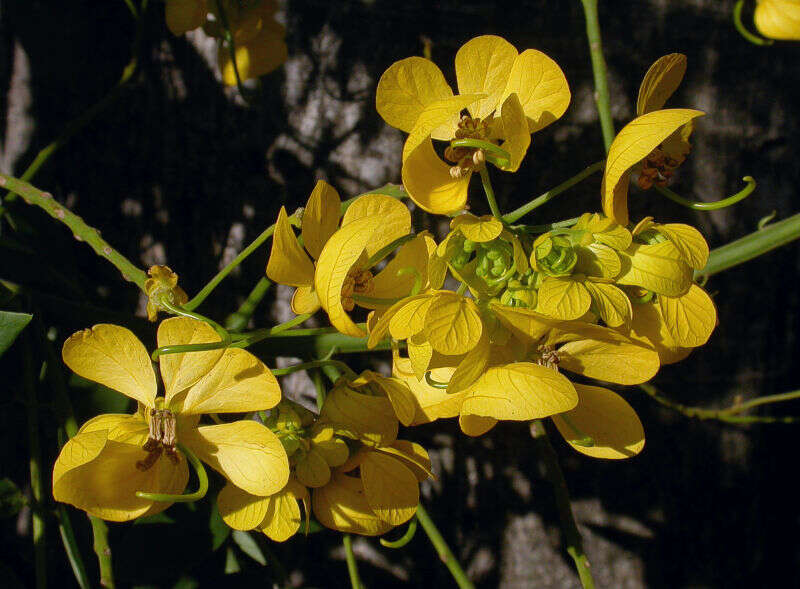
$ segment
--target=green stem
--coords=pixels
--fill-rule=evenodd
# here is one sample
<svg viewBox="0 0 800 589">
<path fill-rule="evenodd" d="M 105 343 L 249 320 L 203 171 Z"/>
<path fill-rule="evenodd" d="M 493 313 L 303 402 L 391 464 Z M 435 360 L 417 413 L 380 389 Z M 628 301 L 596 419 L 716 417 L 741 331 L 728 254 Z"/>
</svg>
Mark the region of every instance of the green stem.
<svg viewBox="0 0 800 589">
<path fill-rule="evenodd" d="M 250 98 L 246 90 L 243 85 L 237 63 L 235 42 L 229 26 L 229 22 L 221 0 L 214 0 L 217 8 L 224 34 L 224 41 L 227 46 L 235 76 L 237 87 L 242 98 L 250 105 Z"/>
<path fill-rule="evenodd" d="M 561 221 L 547 224 L 535 225 L 517 225 L 509 227 L 513 230 L 518 232 L 535 234 L 538 233 L 545 233 L 555 229 L 566 228 L 574 226 L 580 218 L 576 217 Z"/>
<path fill-rule="evenodd" d="M 759 230 L 711 251 L 707 264 L 702 270 L 695 271 L 695 279 L 712 276 L 725 270 L 743 263 L 800 238 L 800 212 L 788 218 L 771 224 Z"/>
<path fill-rule="evenodd" d="M 492 215 L 498 219 L 502 220 L 502 216 L 496 201 L 490 178 L 487 166 L 483 166 L 480 170 L 480 175 L 482 183 L 487 199 Z"/>
<path fill-rule="evenodd" d="M 733 9 L 733 21 L 736 29 L 746 40 L 755 45 L 760 46 L 769 46 L 775 42 L 771 39 L 766 39 L 758 36 L 750 32 L 743 23 L 741 17 L 745 0 L 738 0 Z"/>
<path fill-rule="evenodd" d="M 29 335 L 26 331 L 22 335 L 23 347 L 23 370 L 26 393 L 26 403 L 28 427 L 29 453 L 29 468 L 33 502 L 31 511 L 32 521 L 32 536 L 35 560 L 36 585 L 37 589 L 45 589 L 47 585 L 46 528 L 44 516 L 44 484 L 41 463 L 41 454 L 38 407 L 33 361 L 33 351 Z"/>
<path fill-rule="evenodd" d="M 350 534 L 343 534 L 343 544 L 344 546 L 349 577 L 352 589 L 363 589 L 363 586 L 360 580 L 358 572 L 356 559 L 352 547 L 352 538 Z"/>
<path fill-rule="evenodd" d="M 231 345 L 232 339 L 230 334 L 224 328 L 214 321 L 204 316 L 175 305 L 165 299 L 162 299 L 157 302 L 175 315 L 187 317 L 195 320 L 204 322 L 210 325 L 220 337 L 220 341 L 214 342 L 195 344 L 182 344 L 162 346 L 152 352 L 151 359 L 155 362 L 159 361 L 160 356 L 168 354 L 184 353 L 222 349 L 226 348 Z"/>
<path fill-rule="evenodd" d="M 474 586 L 467 576 L 436 526 L 421 503 L 417 507 L 416 516 L 428 537 L 435 548 L 440 559 L 448 569 L 456 583 L 460 589 L 474 589 Z"/>
<path fill-rule="evenodd" d="M 315 387 L 316 395 L 316 403 L 318 412 L 321 412 L 326 396 L 326 391 L 323 378 L 323 372 L 319 370 L 311 371 L 311 377 Z"/>
<path fill-rule="evenodd" d="M 272 374 L 276 376 L 283 376 L 297 372 L 317 368 L 322 368 L 326 366 L 335 366 L 351 380 L 358 378 L 358 375 L 343 362 L 331 359 L 322 359 L 298 364 L 289 367 L 277 369 L 271 369 Z"/>
<path fill-rule="evenodd" d="M 384 259 L 392 252 L 416 236 L 415 234 L 410 234 L 399 237 L 376 252 L 369 258 L 364 267 L 365 269 L 369 269 Z"/>
<path fill-rule="evenodd" d="M 603 170 L 605 163 L 604 159 L 589 166 L 574 176 L 555 187 L 542 194 L 519 208 L 503 216 L 503 221 L 507 223 L 512 223 L 537 208 L 545 204 L 558 195 L 564 192 L 570 188 L 596 172 Z"/>
<path fill-rule="evenodd" d="M 0 187 L 6 188 L 22 197 L 29 204 L 38 206 L 55 219 L 69 227 L 76 239 L 86 242 L 99 256 L 105 258 L 119 270 L 125 280 L 135 283 L 144 292 L 144 285 L 147 278 L 146 273 L 134 265 L 125 257 L 110 246 L 100 235 L 99 231 L 87 225 L 82 218 L 76 215 L 55 200 L 51 194 L 43 192 L 29 184 L 13 177 L 0 174 Z"/>
<path fill-rule="evenodd" d="M 74 575 L 78 584 L 81 589 L 90 589 L 91 585 L 84 562 L 78 549 L 77 542 L 69 515 L 68 511 L 63 503 L 57 506 L 57 513 L 59 525 L 59 529 L 64 547 Z"/>
<path fill-rule="evenodd" d="M 101 519 L 94 516 L 89 516 L 94 537 L 93 548 L 98 559 L 100 572 L 100 585 L 108 589 L 113 589 L 115 585 L 114 580 L 112 562 L 112 554 L 108 540 L 108 528 L 106 523 Z"/>
<path fill-rule="evenodd" d="M 800 397 L 800 392 L 795 392 L 769 396 L 755 399 L 746 403 L 735 405 L 726 409 L 716 410 L 687 406 L 672 400 L 663 395 L 655 386 L 646 383 L 638 385 L 640 389 L 661 405 L 678 412 L 687 417 L 702 420 L 715 420 L 738 425 L 760 423 L 796 423 L 800 421 L 800 417 L 790 416 L 742 416 L 737 414 L 750 408 L 769 403 L 787 401 Z"/>
<path fill-rule="evenodd" d="M 304 322 L 311 317 L 312 313 L 305 313 L 297 316 L 288 321 L 270 328 L 261 329 L 245 334 L 237 334 L 237 340 L 230 345 L 233 347 L 245 348 L 258 342 L 283 333 L 289 331 L 291 328 Z M 306 331 L 304 330 L 293 330 L 296 331 Z"/>
<path fill-rule="evenodd" d="M 401 548 L 407 545 L 413 538 L 416 532 L 418 525 L 418 519 L 414 516 L 410 521 L 406 531 L 399 539 L 392 541 L 387 540 L 383 538 L 380 539 L 380 544 L 385 547 L 395 549 Z"/>
<path fill-rule="evenodd" d="M 710 202 L 690 200 L 683 197 L 677 194 L 668 188 L 659 186 L 655 187 L 658 192 L 674 202 L 683 206 L 694 210 L 709 211 L 722 209 L 733 205 L 748 197 L 756 189 L 756 181 L 750 176 L 746 176 L 742 179 L 748 185 L 740 191 L 726 198 L 716 201 Z"/>
<path fill-rule="evenodd" d="M 185 456 L 194 469 L 197 475 L 199 484 L 198 490 L 192 493 L 178 494 L 168 494 L 137 491 L 135 496 L 144 499 L 161 502 L 172 502 L 185 503 L 197 501 L 205 497 L 209 486 L 207 473 L 202 463 L 191 450 L 184 446 L 179 444 L 178 447 Z"/>
<path fill-rule="evenodd" d="M 530 431 L 545 467 L 545 476 L 553 486 L 560 520 L 564 533 L 567 550 L 575 563 L 582 585 L 586 589 L 594 589 L 594 583 L 588 559 L 583 548 L 582 539 L 572 512 L 567 486 L 555 452 L 549 440 L 542 420 L 537 419 L 530 423 Z"/>
<path fill-rule="evenodd" d="M 268 291 L 272 283 L 267 277 L 262 277 L 257 283 L 245 300 L 235 312 L 226 318 L 225 326 L 228 330 L 235 331 L 239 331 L 246 327 L 255 310 Z"/>
<path fill-rule="evenodd" d="M 595 99 L 598 110 L 606 152 L 608 152 L 615 135 L 614 125 L 610 107 L 610 99 L 606 63 L 603 55 L 602 44 L 597 8 L 598 0 L 581 0 L 583 6 L 586 24 L 586 32 L 589 44 L 595 87 Z"/>
</svg>

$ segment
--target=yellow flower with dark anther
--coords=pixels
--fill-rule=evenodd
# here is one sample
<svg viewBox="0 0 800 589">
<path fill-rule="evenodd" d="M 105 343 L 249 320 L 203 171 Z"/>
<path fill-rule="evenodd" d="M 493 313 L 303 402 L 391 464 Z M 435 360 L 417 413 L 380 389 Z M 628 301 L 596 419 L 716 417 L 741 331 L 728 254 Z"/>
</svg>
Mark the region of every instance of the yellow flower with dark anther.
<svg viewBox="0 0 800 589">
<path fill-rule="evenodd" d="M 211 0 L 166 0 L 165 15 L 167 26 L 174 35 L 181 35 L 203 25 L 205 32 L 223 41 L 226 37 L 222 22 L 227 22 L 234 45 L 236 69 L 229 47 L 220 41 L 218 53 L 219 66 L 224 83 L 232 86 L 237 84 L 237 70 L 241 80 L 260 77 L 276 69 L 285 62 L 288 56 L 288 50 L 285 41 L 285 28 L 273 18 L 278 6 L 274 0 L 221 0 L 224 17 L 218 9 L 217 1 Z M 210 20 L 208 15 L 213 15 L 214 19 Z"/>
<path fill-rule="evenodd" d="M 261 423 L 243 420 L 217 425 L 201 425 L 203 413 L 240 413 L 267 409 L 277 404 L 281 395 L 278 383 L 267 367 L 249 352 L 241 349 L 220 349 L 160 355 L 159 363 L 165 394 L 159 397 L 156 375 L 144 345 L 127 329 L 116 325 L 101 324 L 75 334 L 63 346 L 63 361 L 79 375 L 120 392 L 138 402 L 138 411 L 132 415 L 108 414 L 91 419 L 64 447 L 55 463 L 53 474 L 53 493 L 56 500 L 71 504 L 103 519 L 124 521 L 161 511 L 171 503 L 138 496 L 137 492 L 174 495 L 183 492 L 188 480 L 187 458 L 182 454 L 189 452 L 225 476 L 232 484 L 249 493 L 263 497 L 277 493 L 286 485 L 289 474 L 288 457 L 278 438 Z M 219 342 L 220 336 L 206 323 L 183 317 L 167 319 L 159 325 L 157 339 L 160 346 Z"/>
<path fill-rule="evenodd" d="M 671 54 L 658 59 L 647 72 L 640 87 L 637 103 L 637 117 L 629 123 L 618 133 L 609 149 L 603 181 L 602 196 L 603 211 L 610 218 L 624 227 L 629 223 L 627 202 L 629 178 L 634 168 L 639 170 L 639 186 L 644 190 L 656 185 L 664 186 L 675 170 L 684 160 L 690 149 L 688 139 L 693 127 L 693 119 L 705 115 L 701 111 L 686 109 L 662 109 L 663 105 L 679 86 L 686 69 L 686 57 L 681 54 Z"/>
<path fill-rule="evenodd" d="M 428 212 L 446 214 L 465 208 L 471 172 L 481 169 L 487 161 L 507 171 L 517 171 L 529 147 L 532 133 L 542 129 L 562 116 L 570 102 L 570 91 L 564 74 L 554 61 L 541 52 L 531 49 L 519 53 L 509 42 L 497 36 L 486 35 L 469 40 L 456 52 L 455 67 L 459 94 L 455 95 L 438 67 L 429 60 L 419 57 L 410 57 L 394 63 L 382 76 L 378 84 L 376 100 L 377 110 L 388 124 L 410 134 L 404 144 L 402 172 L 403 184 L 414 202 Z M 432 139 L 450 142 L 444 153 L 447 162 L 442 161 L 433 149 Z M 463 109 L 468 109 L 469 115 L 461 117 Z"/>
<path fill-rule="evenodd" d="M 800 40 L 800 0 L 758 0 L 754 15 L 755 25 L 759 32 L 766 37 L 778 40 Z"/>
<path fill-rule="evenodd" d="M 148 319 L 152 322 L 156 321 L 159 311 L 167 311 L 163 305 L 162 299 L 165 298 L 172 305 L 181 305 L 188 301 L 188 297 L 184 290 L 178 286 L 178 275 L 167 266 L 154 265 L 148 271 L 149 278 L 145 282 L 145 292 L 148 296 L 148 300 L 146 308 Z"/>
</svg>

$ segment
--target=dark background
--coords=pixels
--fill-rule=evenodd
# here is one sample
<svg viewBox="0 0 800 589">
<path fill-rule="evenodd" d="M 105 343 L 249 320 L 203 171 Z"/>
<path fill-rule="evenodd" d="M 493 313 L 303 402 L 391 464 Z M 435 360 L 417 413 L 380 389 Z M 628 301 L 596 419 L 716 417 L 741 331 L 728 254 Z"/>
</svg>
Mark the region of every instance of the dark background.
<svg viewBox="0 0 800 589">
<path fill-rule="evenodd" d="M 285 6 L 290 61 L 263 81 L 251 107 L 216 81 L 216 45 L 197 33 L 175 39 L 163 25 L 162 3 L 152 1 L 143 37 L 141 71 L 116 101 L 51 158 L 33 182 L 100 229 L 111 244 L 144 268 L 159 262 L 173 267 L 190 296 L 275 219 L 279 206 L 301 207 L 318 177 L 328 179 L 345 198 L 399 179 L 402 134 L 384 124 L 374 109 L 375 82 L 395 60 L 421 53 L 425 36 L 432 41 L 433 58 L 453 82 L 453 58 L 460 45 L 477 34 L 501 34 L 518 48 L 537 47 L 559 62 L 571 86 L 572 104 L 562 120 L 535 135 L 525 163 L 517 175 L 493 174 L 501 210 L 509 211 L 603 157 L 602 139 L 592 96 L 592 76 L 580 1 L 460 2 L 289 2 Z M 660 407 L 634 387 L 623 392 L 645 423 L 648 444 L 641 455 L 625 462 L 597 461 L 578 455 L 554 436 L 598 587 L 800 587 L 796 473 L 798 435 L 796 425 L 737 426 L 695 421 Z M 800 43 L 753 47 L 738 35 L 731 22 L 732 1 L 601 0 L 600 16 L 617 130 L 632 118 L 639 81 L 654 59 L 676 50 L 689 56 L 687 77 L 668 105 L 706 110 L 693 135 L 693 151 L 672 187 L 684 196 L 712 201 L 737 191 L 748 173 L 760 182 L 756 193 L 735 208 L 713 213 L 692 213 L 650 192 L 631 196 L 632 219 L 648 214 L 663 222 L 688 222 L 700 227 L 713 248 L 755 230 L 759 220 L 775 209 L 778 220 L 798 211 L 800 175 Z M 430 448 L 439 480 L 423 488 L 427 507 L 475 583 L 482 587 L 578 587 L 578 581 L 562 543 L 551 489 L 544 479 L 526 426 L 506 422 L 481 439 L 465 438 L 452 420 L 416 428 L 404 435 Z M 122 2 L 2 0 L 0 6 L 0 171 L 20 174 L 41 148 L 113 87 L 130 55 L 135 25 Z M 798 248 L 793 245 L 712 278 L 707 287 L 718 307 L 720 324 L 709 343 L 680 364 L 663 368 L 654 383 L 674 399 L 693 406 L 722 407 L 745 398 L 797 388 Z M 31 333 L 53 328 L 56 350 L 72 331 L 109 319 L 137 328 L 152 349 L 153 331 L 140 319 L 145 305 L 138 290 L 47 216 L 17 201 L 8 207 L 19 228 L 3 224 L 0 236 L 0 278 L 25 286 L 24 309 L 37 315 Z M 217 547 L 208 528 L 208 500 L 193 511 L 178 505 L 166 512 L 177 524 L 110 524 L 118 586 L 187 587 L 269 583 L 277 568 L 258 566 L 230 537 Z M 421 531 L 410 545 L 398 552 L 382 548 L 375 539 L 355 542 L 363 579 L 369 587 L 448 587 L 454 584 Z M 29 490 L 27 429 L 20 378 L 23 346 L 18 342 L 0 362 L 0 475 Z M 336 587 L 348 584 L 339 535 L 328 531 L 269 546 L 295 586 Z M 0 521 L 0 572 L 13 585 L 34 582 L 28 509 Z M 219 287 L 199 311 L 218 319 L 233 311 L 264 272 L 268 249 L 261 249 Z M 527 222 L 544 223 L 600 209 L 598 174 L 537 211 Z M 73 581 L 53 519 L 48 520 L 49 585 L 67 588 Z M 41 386 L 41 441 L 47 473 L 57 453 L 56 426 L 47 386 Z M 260 328 L 286 318 L 286 289 L 271 292 L 255 313 L 253 325 Z M 114 404 L 108 397 L 88 389 L 71 389 L 80 422 Z M 90 574 L 96 575 L 87 520 L 71 511 Z M 308 383 L 298 378 L 283 383 L 287 396 L 303 396 Z M 223 575 L 229 554 L 237 555 L 241 572 Z M 799 414 L 797 404 L 773 407 L 780 414 Z M 417 228 L 442 229 L 417 213 Z M 486 208 L 477 192 L 470 201 L 476 213 Z M 370 361 L 353 358 L 355 368 Z"/>
</svg>

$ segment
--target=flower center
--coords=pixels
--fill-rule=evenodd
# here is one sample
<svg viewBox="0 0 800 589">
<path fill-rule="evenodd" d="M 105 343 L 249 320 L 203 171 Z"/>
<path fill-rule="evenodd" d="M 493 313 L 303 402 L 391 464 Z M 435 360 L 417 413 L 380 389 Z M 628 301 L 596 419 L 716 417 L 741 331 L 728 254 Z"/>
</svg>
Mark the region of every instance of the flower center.
<svg viewBox="0 0 800 589">
<path fill-rule="evenodd" d="M 654 185 L 664 187 L 669 179 L 674 173 L 675 169 L 682 163 L 683 159 L 679 160 L 671 157 L 660 148 L 656 148 L 645 159 L 637 183 L 640 188 L 644 190 L 649 190 Z"/>
<path fill-rule="evenodd" d="M 547 345 L 540 345 L 537 350 L 539 354 L 539 358 L 535 361 L 538 364 L 558 371 L 559 357 L 558 353 L 553 346 Z"/>
<path fill-rule="evenodd" d="M 152 467 L 164 452 L 174 464 L 178 462 L 178 456 L 175 449 L 177 444 L 176 431 L 176 418 L 171 411 L 163 409 L 150 410 L 149 429 L 148 438 L 142 449 L 149 453 L 144 460 L 137 461 L 136 468 L 142 471 L 146 471 Z"/>
<path fill-rule="evenodd" d="M 486 160 L 485 150 L 474 147 L 453 147 L 452 145 L 445 148 L 444 157 L 455 164 L 450 170 L 451 176 L 455 178 L 460 178 L 468 172 L 476 170 L 483 166 Z M 491 141 L 488 121 L 464 115 L 460 120 L 455 135 L 455 139 L 475 139 L 481 141 Z"/>
<path fill-rule="evenodd" d="M 348 312 L 353 310 L 355 303 L 353 296 L 354 294 L 361 295 L 369 294 L 373 289 L 373 275 L 369 270 L 357 269 L 354 268 L 349 271 L 344 282 L 341 295 L 343 308 Z"/>
</svg>

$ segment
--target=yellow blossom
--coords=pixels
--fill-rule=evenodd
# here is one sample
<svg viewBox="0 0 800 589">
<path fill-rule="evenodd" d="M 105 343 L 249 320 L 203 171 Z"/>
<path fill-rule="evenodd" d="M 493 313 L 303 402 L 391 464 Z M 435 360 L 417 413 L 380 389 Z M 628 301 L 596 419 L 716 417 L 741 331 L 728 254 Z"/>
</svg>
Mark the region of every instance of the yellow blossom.
<svg viewBox="0 0 800 589">
<path fill-rule="evenodd" d="M 145 347 L 128 329 L 114 325 L 102 324 L 75 334 L 66 341 L 63 348 L 63 361 L 79 375 L 120 392 L 138 402 L 139 408 L 134 415 L 107 414 L 92 419 L 64 446 L 55 464 L 53 474 L 53 493 L 56 500 L 66 502 L 103 519 L 124 521 L 161 511 L 170 504 L 138 497 L 137 492 L 177 494 L 182 492 L 188 482 L 188 468 L 178 445 L 192 452 L 238 487 L 254 495 L 267 496 L 280 491 L 286 484 L 289 472 L 287 455 L 277 437 L 259 422 L 242 420 L 218 425 L 200 425 L 203 413 L 242 413 L 270 408 L 280 400 L 280 389 L 273 375 L 261 361 L 242 349 L 226 349 L 161 355 L 159 365 L 166 395 L 157 397 L 157 380 Z M 182 317 L 167 319 L 158 326 L 158 346 L 219 342 L 219 335 L 206 323 Z"/>
<path fill-rule="evenodd" d="M 284 488 L 272 495 L 264 497 L 251 494 L 229 483 L 220 491 L 217 500 L 218 508 L 224 522 L 233 529 L 245 531 L 258 529 L 273 541 L 280 542 L 286 541 L 297 532 L 301 525 L 301 516 L 298 500 L 307 505 L 309 496 L 307 489 L 291 477 Z"/>
<path fill-rule="evenodd" d="M 463 209 L 466 203 L 469 180 L 473 171 L 481 169 L 488 159 L 506 171 L 516 172 L 527 151 L 532 133 L 542 129 L 562 116 L 569 104 L 570 92 L 564 74 L 554 61 L 541 52 L 531 49 L 519 53 L 509 42 L 497 36 L 485 35 L 469 40 L 456 52 L 455 65 L 459 94 L 455 96 L 437 66 L 427 59 L 412 57 L 396 62 L 382 76 L 378 84 L 376 100 L 377 110 L 388 124 L 408 133 L 403 152 L 402 178 L 406 190 L 417 205 L 430 212 L 446 214 Z M 443 162 L 434 151 L 432 139 L 450 142 L 457 140 L 476 140 L 484 146 L 449 145 L 444 154 L 449 163 Z M 470 116 L 460 117 L 460 112 L 466 108 Z"/>
<path fill-rule="evenodd" d="M 754 15 L 754 20 L 757 30 L 766 37 L 779 40 L 800 40 L 800 0 L 758 0 Z"/>
</svg>

